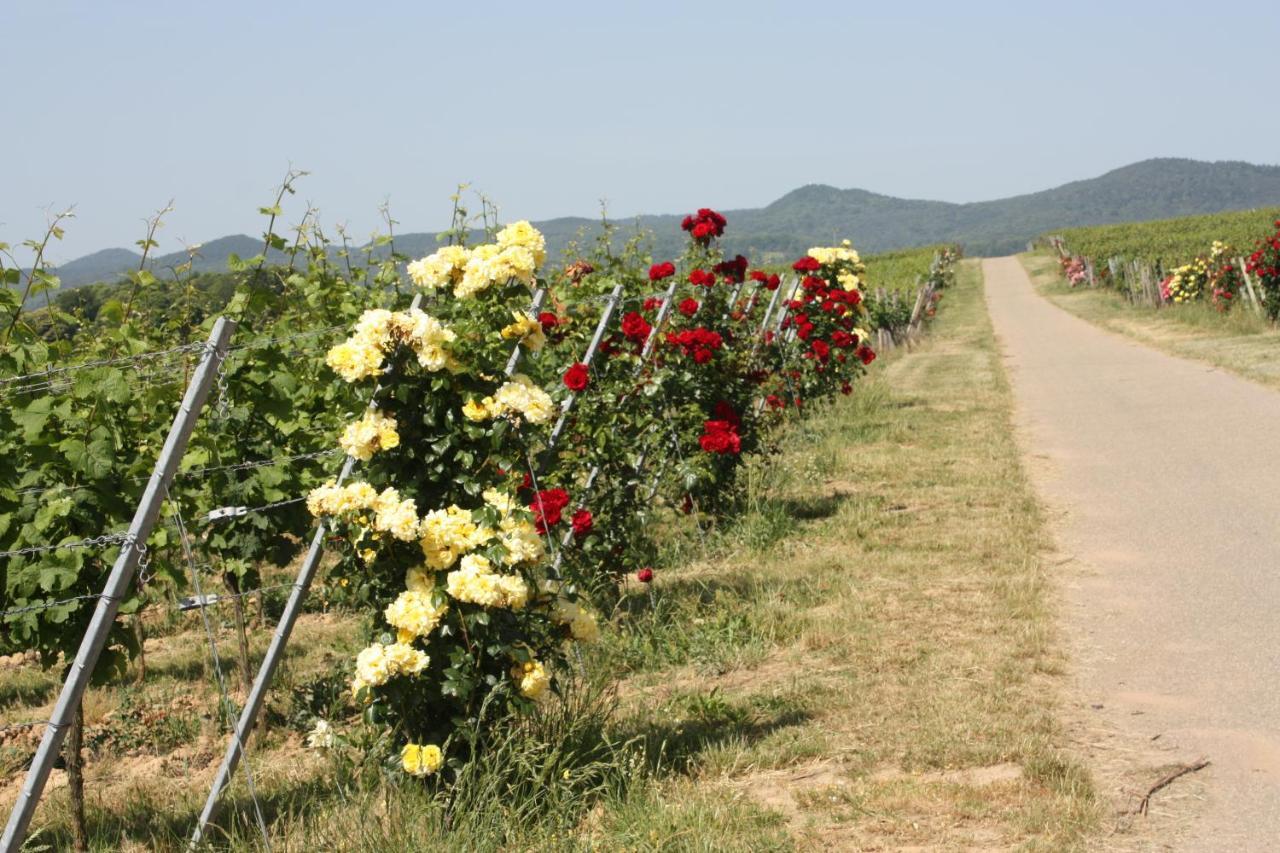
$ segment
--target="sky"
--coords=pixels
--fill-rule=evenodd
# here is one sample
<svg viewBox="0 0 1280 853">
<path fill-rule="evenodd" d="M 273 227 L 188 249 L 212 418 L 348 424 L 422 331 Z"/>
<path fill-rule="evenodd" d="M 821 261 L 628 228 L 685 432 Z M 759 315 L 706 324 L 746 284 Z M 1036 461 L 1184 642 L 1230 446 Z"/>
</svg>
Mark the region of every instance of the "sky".
<svg viewBox="0 0 1280 853">
<path fill-rule="evenodd" d="M 465 181 L 499 203 L 503 221 L 596 214 L 603 198 L 614 216 L 762 206 L 800 185 L 818 183 L 916 198 L 974 202 L 1044 189 L 1155 156 L 1280 163 L 1280 112 L 1274 109 L 1274 48 L 1280 41 L 1280 6 L 1273 1 L 1197 3 L 802 2 L 415 2 L 75 2 L 1 2 L 0 243 L 40 236 L 48 213 L 74 206 L 75 217 L 49 255 L 58 262 L 139 239 L 146 216 L 174 200 L 159 237 L 162 252 L 232 233 L 261 234 L 260 208 L 290 166 L 309 171 L 285 211 L 295 221 L 311 202 L 328 228 L 343 222 L 355 238 L 369 235 L 386 200 L 401 231 L 439 231 L 447 224 L 453 187 Z"/>
</svg>

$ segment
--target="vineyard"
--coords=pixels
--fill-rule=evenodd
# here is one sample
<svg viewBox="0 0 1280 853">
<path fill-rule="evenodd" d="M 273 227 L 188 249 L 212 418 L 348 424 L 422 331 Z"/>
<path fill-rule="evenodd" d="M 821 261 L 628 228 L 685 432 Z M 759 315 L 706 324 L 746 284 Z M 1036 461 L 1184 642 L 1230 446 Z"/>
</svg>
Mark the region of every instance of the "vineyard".
<svg viewBox="0 0 1280 853">
<path fill-rule="evenodd" d="M 1280 319 L 1280 208 L 1158 221 L 1071 229 L 1042 238 L 1059 256 L 1063 274 L 1071 285 L 1112 287 L 1131 302 L 1157 307 L 1208 302 L 1224 315 L 1243 302 L 1273 323 Z"/>
<path fill-rule="evenodd" d="M 204 809 L 160 828 L 153 815 L 113 816 L 105 835 L 167 845 L 180 835 L 271 846 L 273 803 L 256 790 L 254 750 L 279 731 L 328 757 L 327 787 L 343 796 L 384 786 L 419 785 L 452 809 L 466 810 L 481 779 L 501 785 L 492 796 L 558 773 L 588 791 L 620 783 L 598 769 L 616 745 L 570 710 L 603 701 L 609 687 L 583 675 L 599 636 L 634 621 L 683 620 L 653 590 L 666 567 L 710 551 L 758 497 L 761 472 L 833 398 L 851 394 L 878 350 L 913 339 L 953 280 L 957 251 L 939 247 L 862 260 L 849 244 L 814 249 L 784 269 L 759 269 L 718 249 L 731 222 L 708 208 L 686 218 L 687 250 L 671 260 L 650 257 L 636 240 L 619 247 L 606 236 L 558 265 L 549 264 L 541 234 L 522 221 L 501 226 L 487 205 L 473 218 L 456 197 L 451 244 L 424 259 L 402 257 L 389 234 L 362 251 L 331 242 L 309 209 L 288 238 L 280 226 L 293 178 L 267 207 L 262 255 L 232 261 L 233 289 L 221 305 L 186 264 L 160 278 L 146 263 L 161 217 L 150 221 L 141 266 L 87 313 L 53 297 L 58 280 L 42 259 L 65 222 L 27 246 L 37 261 L 25 270 L 3 251 L 0 420 L 7 463 L 0 472 L 0 653 L 7 654 L 0 700 L 0 757 L 13 774 L 30 764 L 5 840 L 20 843 L 55 762 L 65 771 L 70 817 L 35 827 L 47 843 L 87 848 L 107 813 L 86 806 L 85 762 L 154 755 L 158 773 L 209 787 Z M 492 776 L 521 731 L 560 724 L 564 750 L 521 778 Z M 654 742 L 634 760 L 652 765 L 679 759 Z M 632 631 L 631 661 L 654 652 Z M 488 242 L 464 245 L 478 223 Z"/>
</svg>

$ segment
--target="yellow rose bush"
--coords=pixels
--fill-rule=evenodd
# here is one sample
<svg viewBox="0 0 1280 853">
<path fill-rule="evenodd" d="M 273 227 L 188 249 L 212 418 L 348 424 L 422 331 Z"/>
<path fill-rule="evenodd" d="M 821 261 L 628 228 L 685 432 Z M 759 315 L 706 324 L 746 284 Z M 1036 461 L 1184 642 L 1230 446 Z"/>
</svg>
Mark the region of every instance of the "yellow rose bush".
<svg viewBox="0 0 1280 853">
<path fill-rule="evenodd" d="M 343 560 L 337 572 L 354 580 L 356 599 L 376 614 L 369 645 L 350 664 L 350 687 L 368 722 L 391 729 L 402 772 L 415 777 L 433 776 L 482 747 L 489 725 L 509 712 L 530 708 L 550 697 L 573 644 L 593 640 L 599 634 L 594 613 L 570 579 L 551 577 L 549 550 L 532 514 L 511 487 L 512 472 L 527 470 L 531 452 L 542 446 L 559 408 L 551 395 L 527 374 L 505 369 L 516 346 L 528 365 L 546 343 L 543 329 L 530 307 L 546 252 L 542 236 L 525 222 L 499 231 L 496 242 L 471 248 L 449 246 L 408 266 L 408 274 L 423 296 L 423 309 L 365 311 L 347 339 L 331 348 L 326 362 L 344 381 L 363 385 L 373 394 L 369 410 L 352 417 L 337 439 L 342 449 L 359 463 L 350 482 L 326 484 L 309 493 L 308 509 L 327 523 Z"/>
</svg>

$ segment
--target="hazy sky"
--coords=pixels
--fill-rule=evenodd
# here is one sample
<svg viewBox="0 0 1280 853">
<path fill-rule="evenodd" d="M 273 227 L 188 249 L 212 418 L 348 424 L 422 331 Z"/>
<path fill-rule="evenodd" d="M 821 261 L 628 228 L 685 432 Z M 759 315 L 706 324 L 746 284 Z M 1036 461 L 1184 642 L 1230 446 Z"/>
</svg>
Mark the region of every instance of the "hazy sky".
<svg viewBox="0 0 1280 853">
<path fill-rule="evenodd" d="M 1280 162 L 1280 118 L 1274 98 L 1280 7 L 1275 1 L 1198 3 L 955 3 L 555 2 L 489 3 L 77 2 L 1 0 L 3 128 L 0 138 L 0 240 L 15 243 L 42 230 L 46 208 L 75 204 L 77 216 L 53 256 L 60 261 L 139 238 L 142 218 L 172 197 L 178 206 L 161 235 L 165 251 L 230 233 L 262 231 L 256 212 L 289 164 L 311 171 L 289 209 L 296 216 L 307 199 L 363 237 L 375 226 L 379 203 L 388 198 L 402 230 L 440 230 L 454 184 L 468 180 L 501 203 L 504 219 L 591 215 L 604 197 L 615 215 L 759 206 L 806 182 L 865 188 L 894 195 L 969 202 L 1038 190 L 1156 155 Z"/>
</svg>

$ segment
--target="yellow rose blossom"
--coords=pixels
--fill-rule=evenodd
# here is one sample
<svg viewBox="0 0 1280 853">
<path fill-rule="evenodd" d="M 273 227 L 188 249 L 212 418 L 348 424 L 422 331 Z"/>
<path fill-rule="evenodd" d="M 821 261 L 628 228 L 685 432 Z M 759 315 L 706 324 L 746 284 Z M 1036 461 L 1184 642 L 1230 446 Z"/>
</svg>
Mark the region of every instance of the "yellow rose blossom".
<svg viewBox="0 0 1280 853">
<path fill-rule="evenodd" d="M 405 584 L 408 591 L 427 593 L 435 589 L 435 571 L 429 571 L 424 568 L 412 568 L 406 571 Z"/>
<path fill-rule="evenodd" d="M 382 350 L 367 341 L 357 338 L 353 338 L 336 345 L 330 349 L 326 356 L 326 363 L 345 381 L 350 383 L 378 375 L 381 371 L 384 357 Z"/>
<path fill-rule="evenodd" d="M 361 461 L 368 461 L 376 452 L 392 449 L 400 445 L 396 419 L 371 409 L 359 420 L 348 425 L 339 440 L 341 446 L 347 454 Z"/>
<path fill-rule="evenodd" d="M 313 516 L 335 516 L 372 508 L 378 498 L 378 494 L 369 483 L 359 481 L 343 486 L 338 486 L 332 482 L 314 489 L 308 494 L 307 505 Z"/>
<path fill-rule="evenodd" d="M 481 555 L 469 554 L 461 558 L 460 567 L 447 576 L 447 590 L 450 596 L 460 601 L 496 608 L 522 609 L 527 602 L 529 593 L 527 585 L 521 576 L 494 573 L 491 563 Z"/>
<path fill-rule="evenodd" d="M 517 681 L 519 689 L 522 695 L 536 702 L 542 701 L 549 696 L 549 689 L 551 680 L 542 663 L 535 660 L 515 666 L 512 670 L 512 675 Z"/>
<path fill-rule="evenodd" d="M 600 631 L 595 615 L 577 603 L 565 598 L 557 598 L 552 607 L 552 617 L 561 624 L 568 626 L 572 637 L 579 642 L 590 643 L 596 642 L 599 638 Z"/>
<path fill-rule="evenodd" d="M 477 401 L 474 399 L 469 399 L 462 405 L 462 414 L 470 421 L 477 422 L 486 420 L 492 417 L 492 415 L 486 401 L 491 401 L 493 398 L 485 398 L 485 401 Z"/>
<path fill-rule="evenodd" d="M 545 263 L 546 255 L 545 239 L 542 234 L 527 221 L 522 220 L 511 224 L 499 231 L 496 237 L 497 243 L 500 247 L 506 248 L 517 247 L 528 250 L 532 254 L 534 266 L 541 266 Z"/>
<path fill-rule="evenodd" d="M 436 627 L 448 608 L 447 601 L 441 601 L 439 605 L 434 603 L 432 593 L 408 590 L 399 595 L 383 612 L 388 623 L 411 637 L 426 637 Z"/>
<path fill-rule="evenodd" d="M 534 318 L 520 311 L 512 311 L 514 322 L 501 330 L 501 335 L 504 340 L 518 340 L 522 346 L 532 352 L 538 352 L 544 347 L 546 340 L 541 324 Z"/>
<path fill-rule="evenodd" d="M 412 541 L 418 537 L 419 521 L 416 510 L 416 502 L 412 499 L 401 500 L 398 491 L 394 488 L 388 488 L 379 494 L 373 506 L 375 514 L 374 528 L 380 532 L 387 533 L 401 541 Z"/>
<path fill-rule="evenodd" d="M 499 388 L 493 397 L 493 409 L 504 415 L 517 415 L 534 424 L 547 423 L 555 415 L 555 407 L 549 395 L 523 374 L 516 374 Z"/>
<path fill-rule="evenodd" d="M 433 744 L 424 745 L 409 743 L 403 747 L 401 757 L 403 770 L 410 775 L 421 778 L 431 775 L 438 771 L 443 764 L 443 755 L 439 747 Z"/>
<path fill-rule="evenodd" d="M 460 281 L 471 251 L 461 246 L 445 246 L 428 256 L 410 263 L 407 267 L 407 271 L 413 283 L 425 289 L 432 290 L 455 285 Z"/>
</svg>

